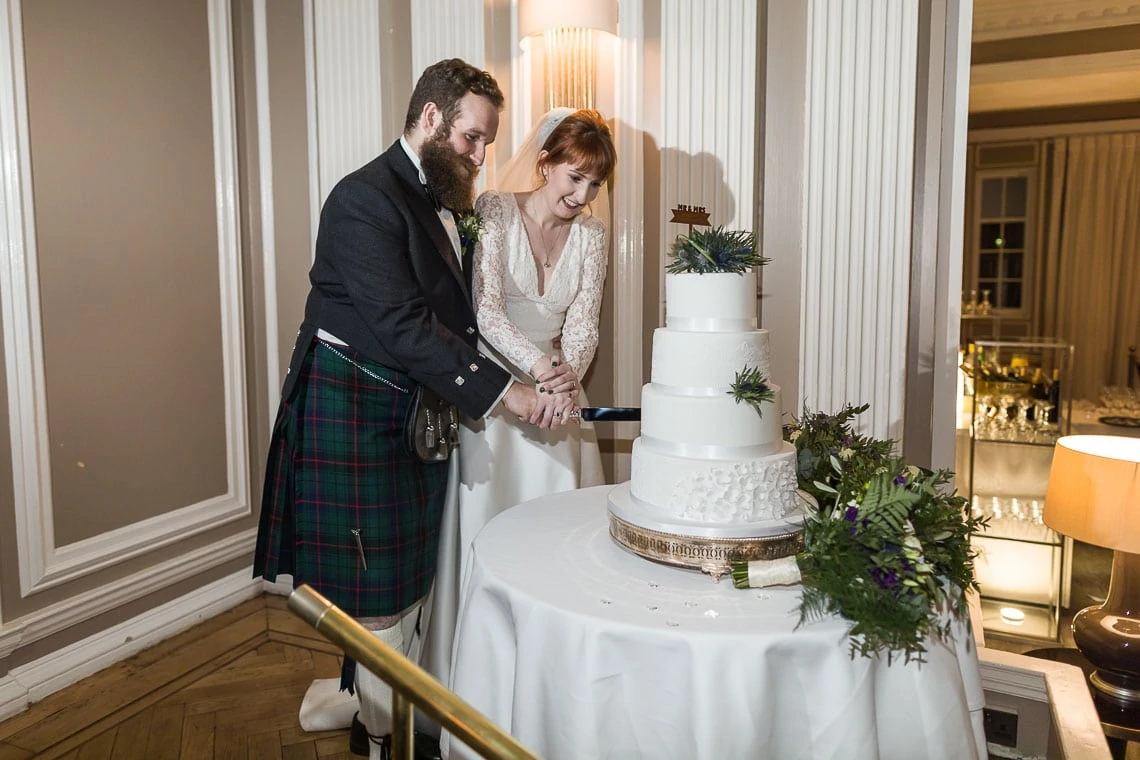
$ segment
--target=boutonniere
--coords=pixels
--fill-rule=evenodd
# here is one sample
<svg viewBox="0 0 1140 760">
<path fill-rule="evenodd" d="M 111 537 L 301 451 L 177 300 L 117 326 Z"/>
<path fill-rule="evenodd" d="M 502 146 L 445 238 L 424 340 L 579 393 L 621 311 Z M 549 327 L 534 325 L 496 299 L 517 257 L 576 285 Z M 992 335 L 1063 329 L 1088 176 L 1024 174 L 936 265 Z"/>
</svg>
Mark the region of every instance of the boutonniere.
<svg viewBox="0 0 1140 760">
<path fill-rule="evenodd" d="M 473 211 L 461 212 L 458 214 L 457 225 L 459 236 L 464 249 L 467 250 L 471 249 L 479 240 L 483 231 L 483 221 L 481 216 L 477 213 Z"/>
</svg>

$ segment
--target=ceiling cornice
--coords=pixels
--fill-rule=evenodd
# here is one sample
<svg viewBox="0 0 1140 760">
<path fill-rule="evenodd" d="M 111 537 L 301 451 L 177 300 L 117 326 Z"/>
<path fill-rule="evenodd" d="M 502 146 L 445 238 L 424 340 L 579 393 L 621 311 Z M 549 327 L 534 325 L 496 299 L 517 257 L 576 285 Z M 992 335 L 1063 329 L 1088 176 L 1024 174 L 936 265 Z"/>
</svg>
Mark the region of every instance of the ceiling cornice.
<svg viewBox="0 0 1140 760">
<path fill-rule="evenodd" d="M 1099 0 L 975 0 L 973 14 L 973 42 L 980 42 L 1020 37 L 1043 35 L 1140 23 L 1140 2 L 1106 2 Z"/>
</svg>

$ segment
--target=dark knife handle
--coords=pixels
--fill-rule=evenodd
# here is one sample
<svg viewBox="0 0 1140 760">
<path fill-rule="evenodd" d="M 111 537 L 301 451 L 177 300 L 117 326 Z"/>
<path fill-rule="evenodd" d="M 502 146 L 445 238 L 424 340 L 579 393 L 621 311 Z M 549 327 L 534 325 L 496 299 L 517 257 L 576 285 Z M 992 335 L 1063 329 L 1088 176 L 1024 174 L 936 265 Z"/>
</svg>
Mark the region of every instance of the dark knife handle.
<svg viewBox="0 0 1140 760">
<path fill-rule="evenodd" d="M 580 418 L 584 421 L 604 421 L 608 422 L 623 421 L 641 421 L 641 408 L 637 407 L 582 407 L 580 411 Z"/>
</svg>

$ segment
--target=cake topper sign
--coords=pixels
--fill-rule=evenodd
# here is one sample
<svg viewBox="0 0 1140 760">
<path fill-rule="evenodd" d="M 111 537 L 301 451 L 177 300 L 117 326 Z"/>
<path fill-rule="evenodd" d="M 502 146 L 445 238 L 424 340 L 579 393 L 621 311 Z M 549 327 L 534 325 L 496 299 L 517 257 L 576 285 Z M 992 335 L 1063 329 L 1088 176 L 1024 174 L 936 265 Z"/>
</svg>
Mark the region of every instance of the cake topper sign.
<svg viewBox="0 0 1140 760">
<path fill-rule="evenodd" d="M 677 207 L 672 209 L 672 216 L 669 222 L 674 223 L 687 224 L 691 235 L 693 226 L 711 226 L 709 214 L 705 206 L 696 206 L 683 204 L 679 204 Z"/>
</svg>

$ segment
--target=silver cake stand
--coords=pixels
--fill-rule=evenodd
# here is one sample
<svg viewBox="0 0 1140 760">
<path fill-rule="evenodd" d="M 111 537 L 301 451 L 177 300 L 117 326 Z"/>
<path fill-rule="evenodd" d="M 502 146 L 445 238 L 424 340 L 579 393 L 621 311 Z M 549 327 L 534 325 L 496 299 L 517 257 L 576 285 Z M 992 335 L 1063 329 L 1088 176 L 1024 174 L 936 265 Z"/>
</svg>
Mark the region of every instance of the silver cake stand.
<svg viewBox="0 0 1140 760">
<path fill-rule="evenodd" d="M 812 497 L 803 491 L 797 491 L 802 506 L 799 513 L 768 524 L 747 524 L 711 527 L 701 523 L 679 521 L 665 522 L 654 516 L 630 493 L 629 481 L 613 487 L 609 495 L 609 531 L 612 538 L 621 546 L 639 556 L 654 561 L 707 573 L 717 581 L 731 570 L 731 564 L 739 561 L 772 560 L 794 555 L 803 549 L 803 520 L 806 510 L 813 507 Z"/>
</svg>

